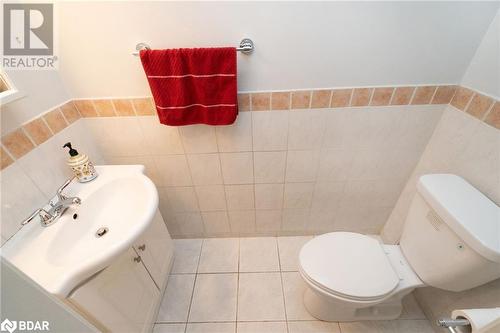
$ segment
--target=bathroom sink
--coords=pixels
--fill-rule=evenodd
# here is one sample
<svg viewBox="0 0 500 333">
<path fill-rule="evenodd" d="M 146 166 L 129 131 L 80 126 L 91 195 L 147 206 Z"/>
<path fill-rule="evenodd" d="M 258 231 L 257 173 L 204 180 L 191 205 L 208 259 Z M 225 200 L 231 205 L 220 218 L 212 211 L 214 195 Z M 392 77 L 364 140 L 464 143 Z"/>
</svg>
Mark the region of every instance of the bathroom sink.
<svg viewBox="0 0 500 333">
<path fill-rule="evenodd" d="M 23 228 L 1 248 L 2 256 L 51 293 L 64 298 L 81 282 L 106 267 L 117 257 L 126 251 L 150 224 L 158 207 L 158 196 L 156 188 L 150 179 L 143 174 L 144 166 L 96 166 L 99 177 L 88 183 L 73 182 L 64 192 L 71 196 L 77 196 L 82 200 L 81 205 L 71 207 L 53 224 L 47 227 L 42 227 L 37 218 Z"/>
</svg>

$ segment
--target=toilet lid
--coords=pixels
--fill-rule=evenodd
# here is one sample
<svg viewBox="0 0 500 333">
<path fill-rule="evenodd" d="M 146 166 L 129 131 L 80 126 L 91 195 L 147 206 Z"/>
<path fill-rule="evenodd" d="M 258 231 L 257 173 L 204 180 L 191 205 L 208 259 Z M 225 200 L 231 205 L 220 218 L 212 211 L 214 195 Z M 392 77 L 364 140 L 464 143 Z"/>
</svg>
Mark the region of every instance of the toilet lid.
<svg viewBox="0 0 500 333">
<path fill-rule="evenodd" d="M 308 280 L 316 286 L 326 291 L 349 299 L 370 300 L 383 298 L 395 289 L 399 282 L 399 278 L 392 267 L 379 242 L 374 238 L 360 234 L 348 232 L 332 232 L 313 238 L 302 247 L 299 257 L 301 272 Z"/>
</svg>

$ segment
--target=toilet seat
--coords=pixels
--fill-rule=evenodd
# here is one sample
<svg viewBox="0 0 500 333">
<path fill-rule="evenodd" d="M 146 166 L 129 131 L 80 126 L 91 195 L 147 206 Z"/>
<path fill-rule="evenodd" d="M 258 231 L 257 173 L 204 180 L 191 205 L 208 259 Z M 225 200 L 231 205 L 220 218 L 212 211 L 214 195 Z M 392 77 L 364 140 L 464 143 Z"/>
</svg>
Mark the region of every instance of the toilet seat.
<svg viewBox="0 0 500 333">
<path fill-rule="evenodd" d="M 345 232 L 331 232 L 314 238 L 305 244 L 301 250 L 299 258 L 301 275 L 315 287 L 327 293 L 347 299 L 361 301 L 372 301 L 382 299 L 391 293 L 399 285 L 399 278 L 390 263 L 380 243 L 374 238 L 357 233 Z"/>
</svg>

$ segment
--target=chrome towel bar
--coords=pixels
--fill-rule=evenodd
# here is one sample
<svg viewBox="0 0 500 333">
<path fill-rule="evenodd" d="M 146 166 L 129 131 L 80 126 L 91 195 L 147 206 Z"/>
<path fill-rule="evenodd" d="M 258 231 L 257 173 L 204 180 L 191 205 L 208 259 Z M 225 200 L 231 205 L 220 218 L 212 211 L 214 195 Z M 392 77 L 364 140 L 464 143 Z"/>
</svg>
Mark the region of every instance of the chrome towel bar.
<svg viewBox="0 0 500 333">
<path fill-rule="evenodd" d="M 253 52 L 254 48 L 254 44 L 252 40 L 248 38 L 243 38 L 245 39 L 242 39 L 239 45 L 240 46 L 235 49 L 245 54 L 249 54 Z M 145 43 L 142 42 L 137 44 L 135 48 L 137 50 L 131 54 L 138 57 L 140 51 L 144 49 L 151 49 L 149 45 Z"/>
</svg>

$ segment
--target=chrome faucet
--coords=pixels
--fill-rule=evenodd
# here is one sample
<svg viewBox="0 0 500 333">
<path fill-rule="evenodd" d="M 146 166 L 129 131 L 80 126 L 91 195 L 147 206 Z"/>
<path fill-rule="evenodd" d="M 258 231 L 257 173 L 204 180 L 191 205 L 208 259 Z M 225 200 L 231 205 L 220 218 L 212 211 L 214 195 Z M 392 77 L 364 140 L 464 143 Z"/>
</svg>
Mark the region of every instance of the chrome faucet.
<svg viewBox="0 0 500 333">
<path fill-rule="evenodd" d="M 70 184 L 73 178 L 67 180 L 56 192 L 57 201 L 55 202 L 50 201 L 48 204 L 50 205 L 50 209 L 48 211 L 43 208 L 40 208 L 36 210 L 27 218 L 20 224 L 24 226 L 32 221 L 35 217 L 39 216 L 41 225 L 44 227 L 48 226 L 55 222 L 59 217 L 61 217 L 68 208 L 73 205 L 81 205 L 81 199 L 77 197 L 69 197 L 63 194 L 63 190 Z"/>
</svg>

